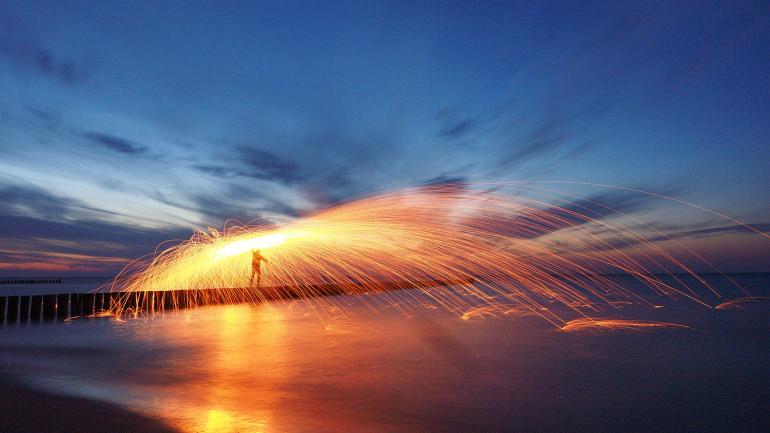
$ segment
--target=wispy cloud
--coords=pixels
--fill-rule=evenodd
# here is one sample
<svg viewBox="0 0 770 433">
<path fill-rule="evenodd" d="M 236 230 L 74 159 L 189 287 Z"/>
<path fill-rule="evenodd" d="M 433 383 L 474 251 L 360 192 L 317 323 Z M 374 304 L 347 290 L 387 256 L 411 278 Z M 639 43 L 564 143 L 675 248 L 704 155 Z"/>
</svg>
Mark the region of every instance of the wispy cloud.
<svg viewBox="0 0 770 433">
<path fill-rule="evenodd" d="M 476 120 L 470 117 L 464 117 L 455 109 L 445 109 L 440 111 L 435 115 L 439 123 L 438 137 L 450 140 L 458 140 L 464 137 L 473 131 L 476 127 Z"/>
<path fill-rule="evenodd" d="M 92 143 L 107 149 L 127 155 L 132 155 L 134 156 L 146 154 L 148 150 L 147 146 L 142 146 L 130 140 L 112 135 L 103 133 L 91 132 L 86 132 L 81 135 Z"/>
<path fill-rule="evenodd" d="M 240 161 L 244 163 L 244 170 L 241 172 L 246 176 L 259 179 L 275 181 L 283 183 L 293 183 L 303 178 L 300 168 L 295 162 L 282 157 L 275 153 L 257 147 L 245 146 L 238 146 L 237 150 Z"/>
<path fill-rule="evenodd" d="M 67 84 L 73 84 L 85 81 L 89 78 L 90 68 L 86 63 L 60 57 L 17 24 L 10 15 L 3 13 L 0 9 L 0 56 L 18 66 L 55 79 Z"/>
<path fill-rule="evenodd" d="M 72 263 L 70 270 L 83 269 L 73 265 L 80 255 L 92 257 L 82 263 L 107 263 L 118 264 L 143 255 L 165 240 L 188 238 L 191 233 L 189 229 L 178 228 L 154 229 L 128 225 L 94 217 L 109 216 L 105 212 L 94 209 L 77 200 L 56 195 L 42 188 L 25 184 L 6 183 L 0 184 L 0 200 L 4 205 L 0 212 L 0 262 L 17 264 L 16 268 L 25 269 L 25 264 L 47 260 L 51 262 Z"/>
<path fill-rule="evenodd" d="M 704 238 L 732 234 L 753 234 L 757 231 L 765 233 L 770 233 L 770 222 L 757 222 L 750 224 L 743 225 L 737 224 L 723 225 L 679 231 L 668 233 L 664 236 L 658 236 L 653 239 L 655 241 L 663 241 L 672 239 Z"/>
<path fill-rule="evenodd" d="M 652 196 L 623 190 L 595 194 L 588 197 L 565 201 L 557 201 L 552 205 L 534 206 L 530 209 L 523 211 L 518 218 L 519 223 L 512 227 L 512 236 L 525 239 L 535 239 L 565 229 L 579 227 L 613 217 L 645 212 L 660 204 L 660 200 Z M 667 195 L 674 194 L 672 189 Z"/>
</svg>

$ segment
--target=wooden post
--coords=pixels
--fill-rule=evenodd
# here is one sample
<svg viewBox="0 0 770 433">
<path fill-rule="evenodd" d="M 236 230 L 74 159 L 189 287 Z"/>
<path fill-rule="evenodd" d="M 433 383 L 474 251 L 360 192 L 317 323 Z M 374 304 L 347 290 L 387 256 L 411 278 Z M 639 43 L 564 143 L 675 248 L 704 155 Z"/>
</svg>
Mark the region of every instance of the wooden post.
<svg viewBox="0 0 770 433">
<path fill-rule="evenodd" d="M 185 290 L 178 290 L 174 291 L 176 292 L 177 303 L 180 309 L 184 309 L 187 308 L 187 291 Z"/>
<path fill-rule="evenodd" d="M 8 296 L 7 299 L 7 306 L 6 321 L 8 324 L 12 324 L 17 323 L 19 315 L 19 306 L 20 308 L 19 296 Z"/>
<path fill-rule="evenodd" d="M 35 295 L 31 297 L 30 314 L 30 321 L 39 321 L 42 319 L 43 303 L 43 295 Z"/>
<path fill-rule="evenodd" d="M 54 320 L 56 316 L 56 311 L 57 295 L 43 295 L 43 304 L 42 308 L 43 312 L 43 320 Z"/>
<path fill-rule="evenodd" d="M 88 293 L 80 295 L 82 302 L 82 316 L 89 316 L 94 314 L 94 307 L 95 297 L 93 293 Z"/>
<path fill-rule="evenodd" d="M 19 322 L 24 323 L 28 321 L 30 316 L 30 296 L 25 295 L 20 297 L 19 316 Z"/>
<path fill-rule="evenodd" d="M 175 302 L 173 298 L 173 292 L 169 290 L 169 291 L 162 291 L 163 297 L 164 310 L 167 311 L 175 310 L 177 308 Z"/>
<path fill-rule="evenodd" d="M 106 293 L 103 293 L 104 298 L 103 301 L 103 308 L 104 310 L 108 310 L 112 307 L 111 300 L 112 298 L 110 293 L 108 292 L 104 292 Z"/>
<path fill-rule="evenodd" d="M 78 317 L 82 315 L 82 295 L 78 293 L 70 293 L 70 317 Z"/>
<path fill-rule="evenodd" d="M 100 312 L 105 310 L 106 309 L 105 304 L 105 299 L 107 296 L 107 294 L 103 292 L 96 295 L 97 299 L 96 304 L 97 302 L 97 310 Z"/>
<path fill-rule="evenodd" d="M 56 300 L 56 318 L 63 320 L 69 317 L 69 294 L 58 294 Z"/>
</svg>

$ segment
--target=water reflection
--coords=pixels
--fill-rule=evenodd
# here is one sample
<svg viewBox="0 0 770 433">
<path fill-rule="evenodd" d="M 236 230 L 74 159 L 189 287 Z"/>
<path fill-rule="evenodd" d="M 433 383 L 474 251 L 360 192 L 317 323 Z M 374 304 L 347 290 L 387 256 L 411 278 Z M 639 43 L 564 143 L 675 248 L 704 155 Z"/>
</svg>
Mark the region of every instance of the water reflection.
<svg viewBox="0 0 770 433">
<path fill-rule="evenodd" d="M 435 320 L 405 320 L 401 314 L 387 312 L 366 318 L 366 308 L 322 321 L 311 307 L 300 302 L 287 305 L 247 305 L 214 307 L 188 311 L 184 316 L 169 316 L 139 324 L 129 322 L 122 325 L 122 335 L 142 347 L 155 347 L 161 349 L 129 369 L 133 377 L 120 383 L 121 391 L 110 398 L 146 413 L 162 416 L 184 431 L 197 432 L 265 432 L 311 430 L 324 431 L 331 427 L 348 430 L 367 423 L 370 431 L 388 431 L 396 421 L 393 408 L 381 422 L 379 412 L 403 401 L 398 395 L 411 376 L 417 373 L 430 381 L 443 375 L 424 371 L 431 357 L 437 355 L 436 347 L 443 347 L 443 356 L 453 356 L 447 352 L 459 346 Z M 449 364 L 462 365 L 456 356 Z M 457 317 L 447 316 L 446 320 L 456 321 Z M 389 382 L 398 389 L 390 389 Z"/>
<path fill-rule="evenodd" d="M 763 362 L 769 350 L 767 312 L 697 310 L 682 319 L 699 330 L 661 330 L 637 334 L 586 335 L 562 333 L 538 318 L 511 315 L 501 319 L 471 317 L 467 320 L 432 309 L 406 317 L 397 309 L 369 310 L 370 299 L 339 298 L 319 316 L 318 306 L 299 303 L 225 306 L 189 310 L 184 314 L 116 323 L 104 319 L 0 329 L 0 357 L 23 380 L 48 389 L 107 400 L 161 419 L 185 432 L 410 431 L 524 431 L 691 430 L 691 419 L 703 420 L 702 430 L 749 430 L 762 420 L 761 402 L 768 400 L 769 378 Z"/>
<path fill-rule="evenodd" d="M 292 374 L 290 354 L 283 342 L 286 336 L 284 317 L 286 310 L 267 306 L 262 308 L 240 305 L 188 312 L 183 318 L 169 317 L 146 325 L 155 329 L 149 336 L 143 333 L 143 326 L 133 326 L 134 337 L 141 340 L 152 339 L 148 343 L 156 345 L 168 342 L 179 342 L 188 347 L 181 351 L 189 356 L 173 356 L 165 360 L 160 386 L 151 386 L 138 393 L 139 398 L 123 402 L 149 412 L 161 412 L 156 414 L 173 420 L 183 430 L 194 432 L 260 432 L 275 431 L 271 423 L 275 409 L 280 403 L 280 384 L 289 381 Z M 148 387 L 140 383 L 129 386 L 143 388 Z M 152 400 L 146 400 L 147 395 L 153 396 Z"/>
</svg>

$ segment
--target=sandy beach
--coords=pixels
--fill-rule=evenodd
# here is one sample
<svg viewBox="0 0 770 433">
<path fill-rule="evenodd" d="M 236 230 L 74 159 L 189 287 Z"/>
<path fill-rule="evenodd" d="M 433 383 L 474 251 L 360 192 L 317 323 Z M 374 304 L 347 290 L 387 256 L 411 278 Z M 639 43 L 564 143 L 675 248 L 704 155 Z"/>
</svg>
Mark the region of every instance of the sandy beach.
<svg viewBox="0 0 770 433">
<path fill-rule="evenodd" d="M 59 395 L 32 389 L 23 385 L 4 375 L 0 375 L 0 406 L 3 410 L 0 428 L 4 433 L 58 432 L 63 433 L 107 433 L 137 431 L 150 432 L 173 432 L 177 431 L 161 421 L 128 410 L 114 404 L 78 397 Z"/>
</svg>

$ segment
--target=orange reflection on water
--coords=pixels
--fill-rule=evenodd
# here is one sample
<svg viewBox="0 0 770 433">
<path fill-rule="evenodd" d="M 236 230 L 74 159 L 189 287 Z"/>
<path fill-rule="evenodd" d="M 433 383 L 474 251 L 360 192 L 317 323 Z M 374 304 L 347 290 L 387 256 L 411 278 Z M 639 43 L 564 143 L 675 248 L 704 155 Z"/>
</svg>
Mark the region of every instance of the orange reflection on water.
<svg viewBox="0 0 770 433">
<path fill-rule="evenodd" d="M 372 315 L 362 309 L 353 317 L 341 315 L 332 307 L 328 308 L 334 318 L 320 319 L 316 306 L 298 302 L 290 304 L 221 306 L 195 309 L 188 313 L 150 320 L 121 322 L 131 334 L 126 340 L 139 342 L 139 347 L 154 347 L 149 365 L 138 365 L 133 376 L 119 384 L 120 396 L 111 398 L 121 404 L 163 420 L 184 432 L 247 432 L 354 431 L 367 424 L 367 431 L 382 432 L 392 431 L 398 413 L 406 407 L 421 405 L 426 397 L 442 400 L 448 396 L 436 394 L 426 384 L 451 384 L 457 373 L 456 367 L 469 352 L 439 322 L 406 319 L 399 313 Z M 404 385 L 409 383 L 423 383 L 423 393 Z M 460 322 L 455 316 L 447 316 L 452 323 Z"/>
<path fill-rule="evenodd" d="M 154 329 L 147 338 L 166 343 L 181 342 L 183 353 L 191 352 L 189 357 L 175 355 L 163 362 L 163 376 L 169 375 L 172 382 L 139 390 L 138 394 L 154 395 L 151 401 L 132 401 L 127 403 L 149 414 L 164 418 L 183 431 L 198 432 L 270 432 L 274 408 L 280 403 L 281 393 L 276 388 L 276 384 L 286 380 L 290 373 L 287 368 L 285 345 L 281 343 L 285 336 L 282 309 L 269 307 L 257 308 L 241 305 L 220 308 L 190 317 L 169 318 L 149 325 Z"/>
</svg>

